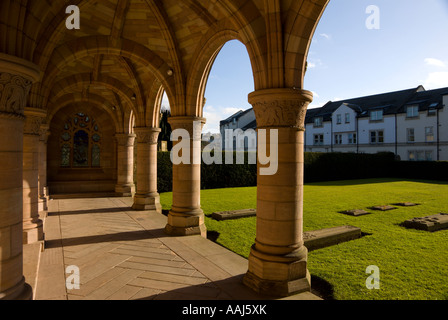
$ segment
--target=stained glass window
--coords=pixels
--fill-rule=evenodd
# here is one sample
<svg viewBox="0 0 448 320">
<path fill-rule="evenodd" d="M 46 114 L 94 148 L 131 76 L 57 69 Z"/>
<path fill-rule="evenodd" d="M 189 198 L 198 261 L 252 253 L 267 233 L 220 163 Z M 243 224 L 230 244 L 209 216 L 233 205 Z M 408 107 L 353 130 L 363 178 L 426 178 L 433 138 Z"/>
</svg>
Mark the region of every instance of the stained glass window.
<svg viewBox="0 0 448 320">
<path fill-rule="evenodd" d="M 72 117 L 66 120 L 63 131 L 60 137 L 61 145 L 61 166 L 64 167 L 82 168 L 95 167 L 100 167 L 101 159 L 101 134 L 98 125 L 93 118 L 82 112 L 79 112 Z"/>
<path fill-rule="evenodd" d="M 99 146 L 95 144 L 92 148 L 92 167 L 99 167 L 100 165 L 100 148 Z"/>
<path fill-rule="evenodd" d="M 61 154 L 61 166 L 64 167 L 69 167 L 70 165 L 70 154 L 71 148 L 70 150 L 70 145 L 66 144 L 65 143 L 62 147 Z"/>
<path fill-rule="evenodd" d="M 89 139 L 88 134 L 84 131 L 81 130 L 75 133 L 73 147 L 74 145 L 73 162 L 73 166 L 76 167 L 88 167 L 89 165 L 88 159 Z"/>
</svg>

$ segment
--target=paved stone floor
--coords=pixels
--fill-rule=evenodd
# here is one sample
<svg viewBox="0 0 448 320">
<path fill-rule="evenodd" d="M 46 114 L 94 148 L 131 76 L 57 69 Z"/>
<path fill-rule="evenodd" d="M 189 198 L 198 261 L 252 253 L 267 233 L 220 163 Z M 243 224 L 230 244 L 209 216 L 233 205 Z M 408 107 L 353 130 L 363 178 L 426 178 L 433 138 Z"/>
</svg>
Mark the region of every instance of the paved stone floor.
<svg viewBox="0 0 448 320">
<path fill-rule="evenodd" d="M 34 287 L 34 299 L 39 300 L 234 300 L 265 300 L 270 298 L 257 295 L 242 284 L 242 278 L 247 270 L 247 260 L 210 241 L 199 236 L 187 237 L 169 237 L 164 234 L 163 229 L 166 223 L 166 216 L 152 212 L 139 212 L 131 210 L 132 198 L 102 198 L 98 199 L 81 199 L 51 200 L 48 216 L 45 220 L 45 250 L 40 254 L 36 279 L 28 280 Z M 79 269 L 80 289 L 66 290 L 66 278 L 73 274 L 65 272 L 70 265 Z M 289 298 L 300 300 L 320 300 L 309 292 Z M 26 265 L 29 259 L 24 259 Z M 30 269 L 28 264 L 24 269 Z"/>
</svg>

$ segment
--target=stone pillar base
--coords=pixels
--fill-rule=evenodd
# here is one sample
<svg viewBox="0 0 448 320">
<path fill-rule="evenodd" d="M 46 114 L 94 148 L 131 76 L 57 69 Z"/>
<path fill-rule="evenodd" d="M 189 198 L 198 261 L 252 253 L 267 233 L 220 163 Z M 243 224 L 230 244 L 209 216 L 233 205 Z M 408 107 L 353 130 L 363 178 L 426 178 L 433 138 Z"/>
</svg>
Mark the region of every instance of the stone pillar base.
<svg viewBox="0 0 448 320">
<path fill-rule="evenodd" d="M 25 283 L 25 279 L 23 278 L 17 285 L 4 292 L 0 292 L 0 300 L 16 300 L 23 301 L 32 300 L 33 298 L 33 293 L 32 288 L 29 284 Z"/>
<path fill-rule="evenodd" d="M 207 230 L 205 224 L 204 218 L 204 214 L 194 215 L 184 214 L 170 211 L 168 218 L 168 223 L 165 228 L 165 233 L 171 236 L 189 236 L 200 235 L 205 238 L 207 237 Z"/>
<path fill-rule="evenodd" d="M 29 226 L 24 226 L 23 235 L 23 245 L 35 243 L 44 240 L 43 223 L 40 219 L 35 225 Z"/>
<path fill-rule="evenodd" d="M 307 250 L 304 246 L 291 255 L 281 256 L 273 256 L 258 252 L 254 246 L 249 257 L 249 270 L 243 279 L 243 283 L 258 293 L 271 296 L 284 297 L 311 291 L 311 279 L 309 271 L 307 269 Z"/>
<path fill-rule="evenodd" d="M 125 197 L 130 197 L 134 196 L 136 190 L 135 189 L 135 185 L 133 184 L 131 185 L 117 185 L 115 188 L 115 192 L 116 192 L 118 196 Z"/>
<path fill-rule="evenodd" d="M 156 211 L 159 213 L 163 212 L 162 211 L 162 207 L 160 201 L 160 195 L 158 194 L 155 194 L 151 195 L 135 195 L 134 198 L 133 210 L 142 211 Z"/>
<path fill-rule="evenodd" d="M 311 277 L 308 271 L 305 277 L 301 279 L 288 281 L 278 281 L 261 279 L 249 271 L 243 278 L 243 283 L 248 287 L 258 293 L 269 296 L 282 297 L 286 297 L 305 292 L 311 292 Z"/>
</svg>

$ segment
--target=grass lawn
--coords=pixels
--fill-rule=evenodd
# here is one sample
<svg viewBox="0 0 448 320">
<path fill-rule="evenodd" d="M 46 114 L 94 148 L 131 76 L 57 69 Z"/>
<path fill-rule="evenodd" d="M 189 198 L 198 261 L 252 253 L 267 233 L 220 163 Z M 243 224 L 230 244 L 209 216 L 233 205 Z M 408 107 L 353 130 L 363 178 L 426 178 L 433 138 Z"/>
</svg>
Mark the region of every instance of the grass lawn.
<svg viewBox="0 0 448 320">
<path fill-rule="evenodd" d="M 448 213 L 448 184 L 426 181 L 401 181 L 390 179 L 376 179 L 372 180 L 345 181 L 309 184 L 305 185 L 304 214 L 304 230 L 308 231 L 345 225 L 360 227 L 362 231 L 368 235 L 360 239 L 309 253 L 308 268 L 313 277 L 324 280 L 332 285 L 332 296 L 338 300 L 370 300 L 374 299 L 423 300 L 448 299 L 448 229 L 432 233 L 402 228 L 399 224 L 408 219 L 436 214 L 442 212 Z M 207 230 L 219 233 L 218 243 L 247 258 L 256 235 L 256 218 L 246 218 L 238 220 L 218 222 L 206 217 Z M 202 208 L 207 216 L 216 211 L 256 208 L 256 188 L 237 188 L 235 189 L 207 190 L 202 191 Z M 413 202 L 421 204 L 415 207 L 399 207 L 395 210 L 383 212 L 372 211 L 371 215 L 352 217 L 337 212 L 352 209 L 366 209 L 370 206 L 392 204 L 398 202 Z M 380 268 L 380 290 L 368 290 L 365 285 L 367 277 L 366 268 L 372 264 Z M 171 193 L 161 194 L 161 199 L 164 209 L 169 209 L 171 205 Z"/>
</svg>

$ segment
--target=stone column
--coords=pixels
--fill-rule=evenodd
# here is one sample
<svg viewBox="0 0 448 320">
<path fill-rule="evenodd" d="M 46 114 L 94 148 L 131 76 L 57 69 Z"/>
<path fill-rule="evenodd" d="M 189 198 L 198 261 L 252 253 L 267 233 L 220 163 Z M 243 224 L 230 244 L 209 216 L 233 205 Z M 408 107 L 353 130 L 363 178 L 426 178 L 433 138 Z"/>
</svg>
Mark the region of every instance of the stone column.
<svg viewBox="0 0 448 320">
<path fill-rule="evenodd" d="M 38 185 L 39 195 L 38 206 L 39 216 L 45 219 L 48 211 L 48 206 L 49 196 L 47 182 L 47 146 L 48 140 L 50 133 L 48 124 L 42 124 L 40 130 L 39 148 L 38 150 L 39 154 L 38 167 Z"/>
<path fill-rule="evenodd" d="M 40 133 L 41 125 L 46 116 L 41 109 L 25 108 L 24 112 L 26 119 L 25 118 L 23 145 L 23 238 L 24 244 L 30 244 L 43 240 L 43 223 L 39 216 L 39 190 L 38 186 L 39 174 L 39 155 Z"/>
<path fill-rule="evenodd" d="M 165 229 L 166 233 L 173 236 L 180 236 L 199 235 L 206 237 L 207 232 L 204 220 L 204 214 L 201 208 L 200 200 L 201 188 L 201 138 L 202 128 L 205 123 L 205 119 L 193 117 L 172 117 L 169 121 L 173 131 L 181 128 L 188 138 L 188 142 L 181 139 L 178 141 L 173 141 L 173 151 L 177 149 L 179 143 L 185 144 L 187 150 L 183 150 L 179 156 L 185 156 L 183 152 L 189 152 L 189 156 L 186 160 L 179 164 L 173 163 L 173 201 L 172 208 L 168 216 L 168 223 Z"/>
<path fill-rule="evenodd" d="M 258 91 L 249 95 L 249 102 L 253 105 L 257 121 L 259 139 L 263 129 L 271 135 L 267 135 L 266 149 L 269 153 L 271 146 L 272 129 L 278 131 L 278 169 L 276 173 L 271 175 L 260 175 L 260 169 L 270 166 L 258 163 L 257 220 L 256 243 L 252 248 L 249 260 L 249 269 L 244 279 L 245 284 L 260 293 L 277 296 L 287 296 L 311 290 L 310 275 L 307 269 L 307 257 L 308 251 L 304 245 L 303 234 L 303 185 L 304 163 L 304 124 L 307 108 L 312 99 L 312 92 L 292 89 L 272 89 Z"/>
<path fill-rule="evenodd" d="M 160 195 L 159 195 L 157 187 L 157 147 L 158 137 L 161 131 L 159 128 L 141 128 L 135 128 L 135 131 L 137 139 L 137 191 L 134 197 L 133 209 L 143 211 L 156 211 L 161 213 Z"/>
<path fill-rule="evenodd" d="M 117 184 L 115 190 L 115 192 L 121 196 L 126 197 L 130 197 L 135 194 L 134 173 L 134 144 L 136 136 L 135 134 L 116 134 L 117 146 L 117 152 L 118 156 L 117 167 L 118 170 L 117 175 Z"/>
<path fill-rule="evenodd" d="M 25 281 L 23 274 L 23 240 L 22 236 L 23 228 L 23 176 L 22 172 L 24 113 L 27 97 L 33 81 L 37 81 L 39 77 L 38 67 L 27 61 L 11 56 L 0 53 L 0 300 L 27 299 L 32 299 L 32 289 Z"/>
</svg>

